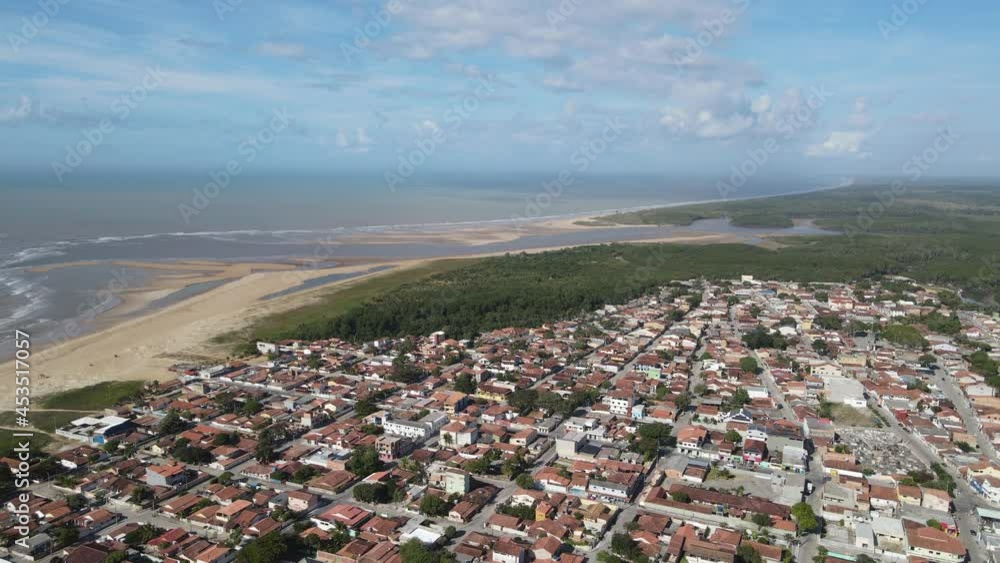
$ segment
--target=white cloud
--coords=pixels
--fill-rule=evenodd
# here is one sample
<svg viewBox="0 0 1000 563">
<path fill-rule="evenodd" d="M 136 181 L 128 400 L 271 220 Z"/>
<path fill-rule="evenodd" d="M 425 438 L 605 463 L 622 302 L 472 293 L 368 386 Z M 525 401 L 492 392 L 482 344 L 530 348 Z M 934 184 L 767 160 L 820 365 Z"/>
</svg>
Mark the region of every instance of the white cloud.
<svg viewBox="0 0 1000 563">
<path fill-rule="evenodd" d="M 751 111 L 756 114 L 764 113 L 770 109 L 771 105 L 771 99 L 769 95 L 763 95 L 754 100 L 751 105 Z"/>
<path fill-rule="evenodd" d="M 31 97 L 25 96 L 20 96 L 16 104 L 7 108 L 0 110 L 0 122 L 7 123 L 19 123 L 25 120 L 30 116 L 33 106 Z"/>
<path fill-rule="evenodd" d="M 736 113 L 720 116 L 707 109 L 694 112 L 681 108 L 668 108 L 663 111 L 659 123 L 678 136 L 689 135 L 703 139 L 723 139 L 732 137 L 744 132 L 753 126 L 754 122 L 752 117 Z"/>
<path fill-rule="evenodd" d="M 294 43 L 268 42 L 264 42 L 257 45 L 256 51 L 259 54 L 272 57 L 287 58 L 299 58 L 303 56 L 305 52 L 305 48 L 303 44 Z"/>
<path fill-rule="evenodd" d="M 546 76 L 542 83 L 545 87 L 558 92 L 581 92 L 585 90 L 583 86 L 562 76 Z"/>
<path fill-rule="evenodd" d="M 871 133 L 860 131 L 833 131 L 821 143 L 810 145 L 806 148 L 805 155 L 817 157 L 830 156 L 840 156 L 847 155 L 859 158 L 867 158 L 871 156 L 870 151 L 864 150 L 864 145 Z"/>
<path fill-rule="evenodd" d="M 366 128 L 361 127 L 354 130 L 337 129 L 335 140 L 335 145 L 340 151 L 350 153 L 361 154 L 369 152 L 371 146 L 373 142 Z"/>
</svg>

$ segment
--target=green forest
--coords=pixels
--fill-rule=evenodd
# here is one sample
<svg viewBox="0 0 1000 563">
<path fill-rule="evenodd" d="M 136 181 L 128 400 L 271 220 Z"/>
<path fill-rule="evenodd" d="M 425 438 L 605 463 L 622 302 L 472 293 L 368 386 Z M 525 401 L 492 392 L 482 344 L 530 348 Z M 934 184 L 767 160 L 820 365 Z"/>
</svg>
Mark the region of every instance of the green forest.
<svg viewBox="0 0 1000 563">
<path fill-rule="evenodd" d="M 680 244 L 614 244 L 590 246 L 535 254 L 518 254 L 473 260 L 436 262 L 416 272 L 400 271 L 359 283 L 344 293 L 333 292 L 318 304 L 262 320 L 249 335 L 249 340 L 291 338 L 311 340 L 334 336 L 353 341 L 445 331 L 453 337 L 467 338 L 487 330 L 509 326 L 527 327 L 589 311 L 606 304 L 627 301 L 672 281 L 696 278 L 731 279 L 745 273 L 760 278 L 804 281 L 850 281 L 896 274 L 911 277 L 919 282 L 954 285 L 979 300 L 991 304 L 1000 278 L 1000 227 L 1000 192 L 968 188 L 917 192 L 898 198 L 866 231 L 850 236 L 805 236 L 776 238 L 777 248 L 735 244 L 686 245 Z M 822 217 L 823 226 L 844 230 L 849 210 L 870 205 L 869 192 L 858 187 L 840 190 L 735 203 L 725 209 L 736 218 L 746 206 L 748 213 L 779 213 L 786 217 Z M 667 214 L 694 213 L 683 207 L 666 210 Z"/>
</svg>

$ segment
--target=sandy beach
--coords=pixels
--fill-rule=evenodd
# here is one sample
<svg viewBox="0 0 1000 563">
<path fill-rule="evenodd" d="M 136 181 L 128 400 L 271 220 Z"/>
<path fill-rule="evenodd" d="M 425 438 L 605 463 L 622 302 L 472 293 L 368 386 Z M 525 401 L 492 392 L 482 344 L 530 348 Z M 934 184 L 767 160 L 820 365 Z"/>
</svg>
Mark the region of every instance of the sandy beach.
<svg viewBox="0 0 1000 563">
<path fill-rule="evenodd" d="M 112 380 L 163 380 L 171 377 L 166 367 L 186 359 L 195 359 L 212 350 L 210 340 L 215 335 L 244 327 L 260 316 L 306 303 L 318 288 L 268 301 L 260 300 L 263 296 L 296 286 L 309 279 L 330 274 L 364 272 L 369 266 L 355 266 L 294 272 L 256 272 L 212 290 L 140 317 L 128 319 L 98 331 L 34 352 L 31 361 L 32 391 L 37 396 Z M 0 393 L 10 397 L 13 381 L 11 377 L 0 380 Z M 13 373 L 13 362 L 6 362 L 7 373 Z M 360 276 L 339 283 L 355 282 L 366 276 Z M 403 262 L 398 266 L 405 267 L 411 265 Z"/>
<path fill-rule="evenodd" d="M 34 351 L 31 368 L 33 393 L 38 396 L 106 381 L 125 380 L 164 380 L 170 377 L 169 366 L 182 361 L 216 361 L 225 359 L 227 349 L 210 341 L 215 336 L 248 327 L 259 317 L 301 306 L 332 287 L 353 284 L 370 277 L 423 264 L 433 259 L 393 260 L 374 260 L 353 259 L 350 264 L 331 268 L 311 268 L 294 270 L 294 261 L 284 264 L 233 264 L 205 261 L 172 262 L 168 264 L 129 262 L 132 267 L 169 270 L 170 274 L 159 277 L 146 287 L 122 296 L 125 302 L 112 313 L 99 319 L 99 328 L 88 334 Z M 158 309 L 143 311 L 146 305 L 186 285 L 215 280 L 233 280 L 205 292 Z M 355 274 L 368 271 L 375 264 L 391 268 L 321 285 L 274 299 L 262 300 L 265 296 L 295 287 L 310 279 L 337 274 Z M 678 233 L 672 236 L 639 242 L 671 242 L 691 244 L 738 242 L 743 239 L 726 234 Z M 494 239 L 502 229 L 484 228 L 471 233 L 459 232 L 454 238 L 473 248 L 484 238 Z M 587 228 L 566 220 L 532 226 L 535 233 Z M 11 396 L 12 378 L 0 379 L 0 393 Z M 479 253 L 469 252 L 454 257 L 459 258 L 483 257 L 502 253 L 495 252 Z M 561 249 L 566 245 L 525 250 L 532 253 Z M 6 362 L 8 373 L 13 372 L 13 362 Z"/>
</svg>

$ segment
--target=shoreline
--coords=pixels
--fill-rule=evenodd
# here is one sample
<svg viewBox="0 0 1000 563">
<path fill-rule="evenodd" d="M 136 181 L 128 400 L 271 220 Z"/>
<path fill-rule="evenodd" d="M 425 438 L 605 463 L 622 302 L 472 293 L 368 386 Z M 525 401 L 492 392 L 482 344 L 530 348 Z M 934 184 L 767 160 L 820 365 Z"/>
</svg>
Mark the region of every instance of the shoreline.
<svg viewBox="0 0 1000 563">
<path fill-rule="evenodd" d="M 654 225 L 604 227 L 634 237 L 618 240 L 560 243 L 523 248 L 475 252 L 475 247 L 515 241 L 522 238 L 600 230 L 580 222 L 593 221 L 608 212 L 596 211 L 518 221 L 503 220 L 444 225 L 439 231 L 405 232 L 420 225 L 380 227 L 381 231 L 351 234 L 345 240 L 360 237 L 365 245 L 453 243 L 470 251 L 400 258 L 376 256 L 327 257 L 323 260 L 295 257 L 246 262 L 201 259 L 144 261 L 128 260 L 91 260 L 24 267 L 40 272 L 86 264 L 109 263 L 154 271 L 153 280 L 145 286 L 123 292 L 121 304 L 92 320 L 93 327 L 78 336 L 36 348 L 32 369 L 34 393 L 38 396 L 108 381 L 162 379 L 169 375 L 168 366 L 181 361 L 223 361 L 227 355 L 224 345 L 213 343 L 213 337 L 244 329 L 262 316 L 299 307 L 331 288 L 353 284 L 389 272 L 410 269 L 436 260 L 481 258 L 512 253 L 538 253 L 590 245 L 616 243 L 650 244 L 655 243 L 699 244 L 738 243 L 772 246 L 770 238 L 783 235 L 783 229 L 762 229 L 754 234 L 689 230 L 679 226 L 661 236 L 644 237 L 635 233 L 660 228 Z M 197 284 L 219 283 L 170 303 L 170 296 Z M 341 275 L 346 277 L 300 289 L 294 289 L 310 280 Z M 648 206 L 643 209 L 685 206 L 700 202 L 683 202 Z M 777 197 L 834 189 L 838 186 L 762 197 Z M 2 382 L 0 392 L 9 394 L 9 382 Z M 0 358 L 0 362 L 13 368 L 12 358 Z"/>
<path fill-rule="evenodd" d="M 169 305 L 133 317 L 113 316 L 94 322 L 107 323 L 92 331 L 54 345 L 37 348 L 32 355 L 32 389 L 36 397 L 108 381 L 143 380 L 163 380 L 170 377 L 169 366 L 182 361 L 226 360 L 227 345 L 212 343 L 213 337 L 247 328 L 258 318 L 269 314 L 288 310 L 307 304 L 329 289 L 358 283 L 379 275 L 415 268 L 436 260 L 481 258 L 503 255 L 504 251 L 399 260 L 358 260 L 353 265 L 324 268 L 255 272 Z M 664 243 L 704 244 L 742 241 L 741 237 L 729 234 L 689 233 L 660 238 L 632 241 L 636 243 Z M 299 290 L 270 300 L 263 297 L 289 290 L 313 279 L 337 274 L 352 274 L 348 278 Z M 550 246 L 522 250 L 531 254 L 591 245 L 587 244 Z M 0 384 L 0 393 L 12 397 L 12 381 L 3 380 Z M 13 360 L 2 361 L 9 371 L 14 369 Z"/>
</svg>

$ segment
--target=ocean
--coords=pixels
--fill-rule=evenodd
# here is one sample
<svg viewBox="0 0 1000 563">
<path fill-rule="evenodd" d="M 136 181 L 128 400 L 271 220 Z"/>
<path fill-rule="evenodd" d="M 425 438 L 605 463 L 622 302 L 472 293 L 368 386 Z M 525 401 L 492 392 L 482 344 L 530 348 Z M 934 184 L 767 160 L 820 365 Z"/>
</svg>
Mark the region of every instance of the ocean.
<svg viewBox="0 0 1000 563">
<path fill-rule="evenodd" d="M 490 226 L 515 229 L 530 221 L 719 199 L 714 179 L 627 177 L 590 178 L 555 188 L 550 177 L 523 175 L 476 178 L 442 178 L 435 182 L 392 189 L 360 179 L 332 180 L 312 177 L 244 179 L 209 198 L 204 180 L 166 176 L 137 188 L 127 178 L 115 177 L 65 189 L 0 187 L 4 203 L 0 216 L 0 357 L 10 356 L 13 331 L 21 328 L 41 335 L 35 342 L 57 339 L 56 328 L 75 318 L 85 332 L 97 316 L 110 312 L 121 303 L 121 292 L 142 288 L 151 276 L 144 268 L 118 265 L 110 261 L 159 262 L 198 260 L 237 262 L 279 262 L 292 259 L 321 260 L 325 266 L 347 258 L 419 258 L 663 237 L 672 229 L 602 228 L 542 236 L 524 236 L 515 241 L 472 246 L 446 243 L 404 242 L 408 233 L 442 233 L 452 229 Z M 733 197 L 748 198 L 821 189 L 842 183 L 842 179 L 812 178 L 752 182 Z M 181 293 L 156 301 L 162 306 L 215 287 L 219 283 L 184 288 Z M 699 223 L 695 228 L 709 232 L 744 232 L 720 221 Z M 403 235 L 390 243 L 364 244 L 364 237 L 384 233 Z M 65 263 L 80 263 L 69 267 L 44 268 Z"/>
</svg>

